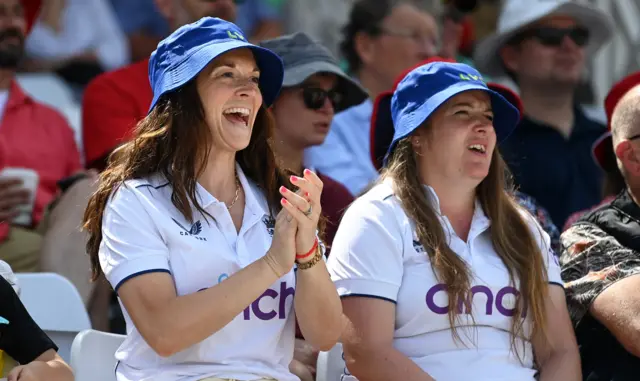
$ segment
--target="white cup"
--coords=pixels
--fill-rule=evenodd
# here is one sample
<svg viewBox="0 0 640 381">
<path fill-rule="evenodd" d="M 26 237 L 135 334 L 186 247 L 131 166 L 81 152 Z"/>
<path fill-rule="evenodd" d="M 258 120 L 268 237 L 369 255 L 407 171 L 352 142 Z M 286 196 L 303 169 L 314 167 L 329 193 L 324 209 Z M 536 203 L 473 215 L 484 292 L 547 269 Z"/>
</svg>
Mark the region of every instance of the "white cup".
<svg viewBox="0 0 640 381">
<path fill-rule="evenodd" d="M 12 220 L 13 224 L 28 226 L 32 225 L 32 214 L 34 206 L 36 192 L 39 181 L 39 176 L 37 172 L 31 169 L 25 168 L 11 168 L 7 167 L 0 171 L 0 178 L 18 178 L 22 180 L 22 184 L 21 186 L 29 191 L 29 198 L 27 203 L 18 207 L 19 214 Z"/>
</svg>

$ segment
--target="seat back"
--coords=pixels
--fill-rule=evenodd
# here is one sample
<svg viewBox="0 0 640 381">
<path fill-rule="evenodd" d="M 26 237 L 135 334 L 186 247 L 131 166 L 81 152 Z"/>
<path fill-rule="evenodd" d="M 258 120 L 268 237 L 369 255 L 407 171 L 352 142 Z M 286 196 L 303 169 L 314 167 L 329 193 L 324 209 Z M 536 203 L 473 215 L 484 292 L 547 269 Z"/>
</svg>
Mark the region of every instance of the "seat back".
<svg viewBox="0 0 640 381">
<path fill-rule="evenodd" d="M 59 348 L 58 352 L 65 361 L 69 361 L 71 345 L 76 334 L 91 327 L 89 316 L 82 300 L 75 286 L 68 280 L 62 276 L 54 273 L 18 273 L 16 275 L 20 289 L 20 298 L 27 310 L 39 327 L 45 331 Z"/>
<path fill-rule="evenodd" d="M 115 358 L 115 352 L 127 336 L 98 331 L 90 329 L 81 332 L 77 335 L 73 343 L 71 351 L 71 367 L 73 368 L 76 381 L 116 381 L 115 370 L 117 362 Z"/>
<path fill-rule="evenodd" d="M 343 348 L 341 343 L 337 343 L 329 352 L 319 352 L 316 370 L 316 381 L 340 381 L 346 366 L 343 355 Z"/>
</svg>

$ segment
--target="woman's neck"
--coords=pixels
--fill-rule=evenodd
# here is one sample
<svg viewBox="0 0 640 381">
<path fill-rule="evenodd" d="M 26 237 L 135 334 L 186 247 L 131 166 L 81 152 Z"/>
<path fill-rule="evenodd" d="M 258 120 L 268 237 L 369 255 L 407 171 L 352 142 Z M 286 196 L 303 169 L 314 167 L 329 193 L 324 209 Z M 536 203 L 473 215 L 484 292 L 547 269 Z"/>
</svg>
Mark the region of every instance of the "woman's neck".
<svg viewBox="0 0 640 381">
<path fill-rule="evenodd" d="M 198 179 L 199 184 L 204 188 L 219 201 L 229 204 L 235 197 L 237 187 L 235 154 L 220 154 L 216 155 L 211 153 L 205 168 L 203 172 Z"/>
<path fill-rule="evenodd" d="M 448 219 L 454 231 L 462 240 L 466 241 L 468 236 L 475 209 L 475 205 L 476 191 L 475 187 L 468 186 L 448 184 L 441 182 L 424 182 L 434 189 L 439 201 L 440 213 Z"/>
</svg>

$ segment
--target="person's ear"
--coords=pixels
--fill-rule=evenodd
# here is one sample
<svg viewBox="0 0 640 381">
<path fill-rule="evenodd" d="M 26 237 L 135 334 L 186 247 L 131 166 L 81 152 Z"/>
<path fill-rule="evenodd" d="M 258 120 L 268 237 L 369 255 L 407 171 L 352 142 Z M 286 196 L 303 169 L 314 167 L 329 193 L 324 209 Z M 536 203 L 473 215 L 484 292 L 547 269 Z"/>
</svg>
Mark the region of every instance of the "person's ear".
<svg viewBox="0 0 640 381">
<path fill-rule="evenodd" d="M 518 47 L 511 45 L 506 45 L 499 50 L 499 54 L 502 61 L 507 70 L 514 72 L 517 72 L 519 65 L 519 60 L 520 50 Z"/>
<path fill-rule="evenodd" d="M 616 156 L 622 163 L 626 173 L 632 176 L 640 176 L 640 159 L 638 156 L 639 152 L 634 148 L 632 142 L 628 140 L 623 140 L 616 145 L 614 150 Z"/>
<path fill-rule="evenodd" d="M 375 59 L 374 44 L 374 37 L 364 32 L 358 32 L 354 38 L 354 49 L 357 54 L 362 62 L 366 65 L 370 65 Z"/>
</svg>

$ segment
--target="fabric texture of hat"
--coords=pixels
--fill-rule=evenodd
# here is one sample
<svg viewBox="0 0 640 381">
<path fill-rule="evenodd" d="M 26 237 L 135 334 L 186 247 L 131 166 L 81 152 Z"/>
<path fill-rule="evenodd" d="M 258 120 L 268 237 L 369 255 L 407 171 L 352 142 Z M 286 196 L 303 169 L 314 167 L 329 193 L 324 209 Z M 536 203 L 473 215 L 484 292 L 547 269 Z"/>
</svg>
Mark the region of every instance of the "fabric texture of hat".
<svg viewBox="0 0 640 381">
<path fill-rule="evenodd" d="M 236 25 L 218 18 L 204 17 L 198 21 L 181 27 L 159 43 L 157 48 L 151 55 L 149 63 L 149 79 L 154 95 L 149 111 L 153 109 L 162 95 L 175 90 L 181 87 L 194 78 L 215 58 L 230 51 L 241 48 L 249 48 L 253 53 L 260 72 L 259 87 L 263 97 L 263 103 L 269 107 L 277 97 L 281 87 L 283 78 L 283 63 L 279 56 L 265 48 L 251 44 Z"/>
<path fill-rule="evenodd" d="M 311 39 L 307 34 L 300 32 L 288 35 L 268 40 L 262 41 L 259 45 L 272 51 L 282 58 L 284 65 L 284 72 L 283 87 L 291 87 L 300 85 L 310 76 L 320 73 L 330 73 L 335 75 L 339 78 L 338 88 L 343 96 L 343 100 L 335 111 L 338 112 L 361 103 L 368 98 L 367 92 L 341 69 L 339 63 L 327 48 Z"/>
<path fill-rule="evenodd" d="M 592 152 L 594 159 L 599 166 L 606 169 L 608 160 L 607 158 L 613 156 L 613 144 L 612 137 L 610 132 L 611 128 L 611 122 L 614 110 L 618 103 L 626 93 L 636 86 L 640 84 L 640 70 L 639 72 L 635 72 L 625 77 L 613 85 L 609 92 L 605 98 L 604 103 L 605 111 L 607 119 L 607 127 L 608 131 L 599 138 L 594 144 L 592 148 Z"/>
<path fill-rule="evenodd" d="M 433 62 L 416 68 L 406 75 L 398 85 L 391 100 L 391 115 L 395 129 L 393 138 L 384 160 L 385 166 L 398 141 L 410 135 L 444 103 L 460 93 L 472 90 L 480 90 L 489 93 L 494 116 L 493 125 L 499 143 L 505 140 L 517 126 L 520 116 L 518 109 L 498 93 L 488 88 L 479 72 L 466 64 L 442 62 Z"/>
<path fill-rule="evenodd" d="M 370 121 L 370 156 L 375 168 L 379 171 L 382 167 L 384 158 L 393 138 L 394 131 L 393 122 L 391 115 L 391 101 L 394 91 L 405 76 L 413 70 L 423 65 L 433 62 L 448 62 L 455 63 L 455 60 L 438 56 L 433 56 L 403 71 L 396 79 L 392 89 L 381 93 L 374 100 L 372 115 Z"/>
<path fill-rule="evenodd" d="M 475 50 L 474 61 L 479 71 L 491 76 L 499 76 L 505 74 L 499 53 L 500 49 L 521 31 L 530 25 L 550 15 L 561 15 L 573 18 L 582 26 L 589 30 L 589 40 L 586 50 L 587 54 L 591 55 L 601 48 L 613 35 L 614 29 L 613 22 L 607 14 L 592 5 L 569 0 L 507 0 L 504 4 L 498 20 L 496 32 L 479 43 Z"/>
<path fill-rule="evenodd" d="M 394 129 L 390 111 L 392 91 L 388 91 L 380 94 L 375 101 L 373 113 L 371 119 L 370 142 L 371 159 L 375 168 L 379 171 L 383 166 L 383 159 L 393 139 Z M 520 96 L 509 88 L 503 85 L 491 82 L 486 84 L 488 88 L 499 93 L 508 101 L 517 108 L 521 117 L 523 114 L 523 105 Z"/>
</svg>

